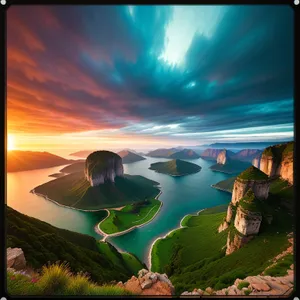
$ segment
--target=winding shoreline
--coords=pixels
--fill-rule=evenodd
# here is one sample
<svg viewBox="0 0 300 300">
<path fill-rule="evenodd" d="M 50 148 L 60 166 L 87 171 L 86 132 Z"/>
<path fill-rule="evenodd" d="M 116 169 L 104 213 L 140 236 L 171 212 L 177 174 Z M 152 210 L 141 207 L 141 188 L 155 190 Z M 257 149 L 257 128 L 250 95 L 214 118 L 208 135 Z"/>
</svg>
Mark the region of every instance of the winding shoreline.
<svg viewBox="0 0 300 300">
<path fill-rule="evenodd" d="M 183 226 L 182 223 L 182 221 L 186 218 L 184 217 L 191 216 L 197 216 L 203 211 L 207 209 L 205 208 L 193 214 L 188 214 L 183 217 L 180 221 L 179 226 L 174 229 L 173 229 L 165 234 L 164 236 L 160 236 L 155 239 L 151 244 L 148 254 L 147 259 L 147 266 L 149 271 L 151 271 L 152 263 L 152 253 L 153 247 L 156 242 L 161 239 L 164 239 L 169 235 L 177 230 L 184 229 L 182 228 L 187 228 L 187 226 Z"/>
<path fill-rule="evenodd" d="M 215 185 L 211 185 L 211 187 L 216 189 L 219 190 L 230 193 L 231 195 L 232 193 L 233 192 L 228 190 L 215 186 Z"/>
<path fill-rule="evenodd" d="M 107 234 L 103 232 L 100 228 L 100 224 L 104 221 L 110 216 L 110 212 L 109 209 L 105 209 L 108 213 L 107 217 L 105 218 L 95 226 L 95 229 L 96 233 L 103 235 L 103 237 L 101 241 L 105 242 L 107 238 L 123 235 L 134 230 L 134 229 L 139 228 L 144 226 L 153 220 L 159 212 L 160 211 L 163 204 L 162 200 L 161 202 L 160 200 L 160 206 L 156 213 L 155 213 L 151 219 L 144 223 L 139 225 L 136 225 L 127 229 L 126 230 L 111 234 Z M 162 191 L 161 190 L 155 198 L 157 201 L 158 199 L 158 198 L 162 193 Z"/>
</svg>

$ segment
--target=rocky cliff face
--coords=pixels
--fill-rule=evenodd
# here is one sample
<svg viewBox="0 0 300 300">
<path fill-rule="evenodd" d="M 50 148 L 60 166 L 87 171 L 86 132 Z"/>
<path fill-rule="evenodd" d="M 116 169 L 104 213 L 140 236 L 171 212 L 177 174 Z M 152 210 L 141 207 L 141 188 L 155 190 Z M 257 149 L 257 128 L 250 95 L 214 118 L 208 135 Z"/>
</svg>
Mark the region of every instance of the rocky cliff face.
<svg viewBox="0 0 300 300">
<path fill-rule="evenodd" d="M 262 171 L 270 177 L 278 175 L 293 184 L 293 142 L 289 142 L 291 143 L 277 145 L 266 148 L 263 153 L 260 160 L 260 170 Z"/>
<path fill-rule="evenodd" d="M 123 176 L 124 171 L 123 170 L 122 158 L 115 153 L 108 151 L 97 151 L 92 153 L 87 157 L 85 165 L 85 175 L 86 179 L 90 182 L 91 186 L 97 186 L 106 182 L 114 182 L 116 176 Z"/>
<path fill-rule="evenodd" d="M 237 205 L 236 204 L 246 193 L 250 188 L 252 189 L 256 197 L 261 199 L 265 199 L 267 198 L 269 193 L 270 181 L 268 180 L 245 180 L 239 179 L 237 178 L 234 183 L 233 191 L 232 195 L 232 199 L 231 201 L 233 205 Z"/>
<path fill-rule="evenodd" d="M 234 225 L 237 230 L 241 233 L 246 236 L 247 235 L 257 234 L 259 231 L 262 219 L 261 213 L 257 212 L 252 212 L 245 210 L 244 210 L 240 207 L 238 207 L 236 213 Z"/>
<path fill-rule="evenodd" d="M 253 237 L 254 236 L 242 236 L 236 233 L 237 234 L 231 234 L 233 233 L 229 232 L 228 233 L 226 248 L 226 255 L 228 255 L 239 249 L 250 241 Z"/>
<path fill-rule="evenodd" d="M 213 159 L 213 160 L 217 159 L 217 158 L 219 154 L 219 153 L 223 151 L 222 149 L 215 149 L 209 148 L 205 150 L 201 153 L 201 155 L 200 156 L 205 159 Z"/>
<path fill-rule="evenodd" d="M 222 151 L 221 151 L 217 157 L 217 162 L 218 164 L 222 164 L 224 165 L 228 159 L 227 154 L 225 149 Z"/>
<path fill-rule="evenodd" d="M 256 167 L 256 168 L 260 168 L 260 166 L 261 154 L 257 155 L 252 161 L 252 165 Z"/>
</svg>

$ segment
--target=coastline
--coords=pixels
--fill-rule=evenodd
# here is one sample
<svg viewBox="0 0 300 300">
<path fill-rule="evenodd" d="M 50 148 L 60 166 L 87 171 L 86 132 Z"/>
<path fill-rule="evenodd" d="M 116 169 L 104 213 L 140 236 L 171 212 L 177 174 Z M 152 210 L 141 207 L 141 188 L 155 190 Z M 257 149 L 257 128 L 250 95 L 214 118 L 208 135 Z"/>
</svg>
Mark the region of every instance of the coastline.
<svg viewBox="0 0 300 300">
<path fill-rule="evenodd" d="M 144 226 L 153 220 L 159 212 L 160 211 L 163 204 L 162 200 L 161 202 L 160 200 L 160 206 L 156 213 L 155 213 L 151 219 L 144 223 L 139 225 L 136 225 L 127 229 L 126 230 L 111 234 L 107 234 L 103 232 L 100 228 L 100 224 L 104 221 L 110 216 L 110 212 L 109 209 L 105 209 L 108 213 L 107 217 L 105 218 L 95 226 L 95 229 L 96 233 L 101 234 L 103 237 L 101 241 L 105 242 L 107 238 L 123 235 L 134 230 L 134 229 L 139 228 Z M 158 198 L 162 193 L 162 191 L 161 190 L 155 198 L 157 201 L 158 199 Z"/>
<path fill-rule="evenodd" d="M 214 185 L 211 185 L 211 187 L 216 189 L 219 190 L 230 193 L 231 195 L 232 193 L 232 192 L 228 190 L 218 187 Z"/>
<path fill-rule="evenodd" d="M 151 244 L 149 250 L 147 258 L 147 264 L 146 262 L 149 271 L 151 271 L 152 263 L 152 250 L 155 243 L 159 240 L 164 239 L 169 235 L 175 231 L 180 229 L 187 228 L 187 226 L 183 226 L 182 223 L 185 217 L 190 216 L 197 216 L 203 211 L 207 209 L 205 208 L 203 209 L 202 209 L 196 213 L 192 214 L 188 214 L 183 217 L 180 221 L 179 226 L 174 229 L 173 229 L 165 234 L 164 236 L 160 236 L 155 239 Z"/>
</svg>

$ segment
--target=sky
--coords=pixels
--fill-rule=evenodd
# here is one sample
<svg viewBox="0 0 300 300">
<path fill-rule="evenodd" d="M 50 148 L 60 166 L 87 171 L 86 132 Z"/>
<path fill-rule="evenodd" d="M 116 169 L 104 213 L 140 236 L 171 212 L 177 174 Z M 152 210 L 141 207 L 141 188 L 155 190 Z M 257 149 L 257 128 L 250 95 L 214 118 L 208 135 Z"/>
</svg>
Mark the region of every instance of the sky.
<svg viewBox="0 0 300 300">
<path fill-rule="evenodd" d="M 293 94 L 293 48 L 293 11 L 290 6 L 244 5 L 212 6 L 208 5 L 196 6 L 99 6 L 12 6 L 8 9 L 7 22 L 7 129 L 12 148 L 28 150 L 87 149 L 106 149 L 123 148 L 146 149 L 207 144 L 215 142 L 272 141 L 292 139 L 294 127 Z"/>
</svg>

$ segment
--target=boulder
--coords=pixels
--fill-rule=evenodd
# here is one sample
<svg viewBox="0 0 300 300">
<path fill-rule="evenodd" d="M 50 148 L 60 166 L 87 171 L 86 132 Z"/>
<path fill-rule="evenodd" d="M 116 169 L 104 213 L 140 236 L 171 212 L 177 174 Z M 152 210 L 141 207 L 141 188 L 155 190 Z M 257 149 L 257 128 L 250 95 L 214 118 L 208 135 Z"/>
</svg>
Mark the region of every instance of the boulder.
<svg viewBox="0 0 300 300">
<path fill-rule="evenodd" d="M 141 284 L 141 288 L 144 289 L 150 288 L 152 285 L 152 281 L 149 279 L 147 279 Z"/>
<path fill-rule="evenodd" d="M 138 273 L 138 276 L 141 277 L 142 277 L 148 273 L 149 271 L 145 269 L 141 269 Z"/>
<path fill-rule="evenodd" d="M 7 248 L 7 268 L 12 268 L 16 270 L 21 270 L 26 268 L 26 260 L 22 249 L 20 248 L 9 248 L 11 247 Z"/>
</svg>

